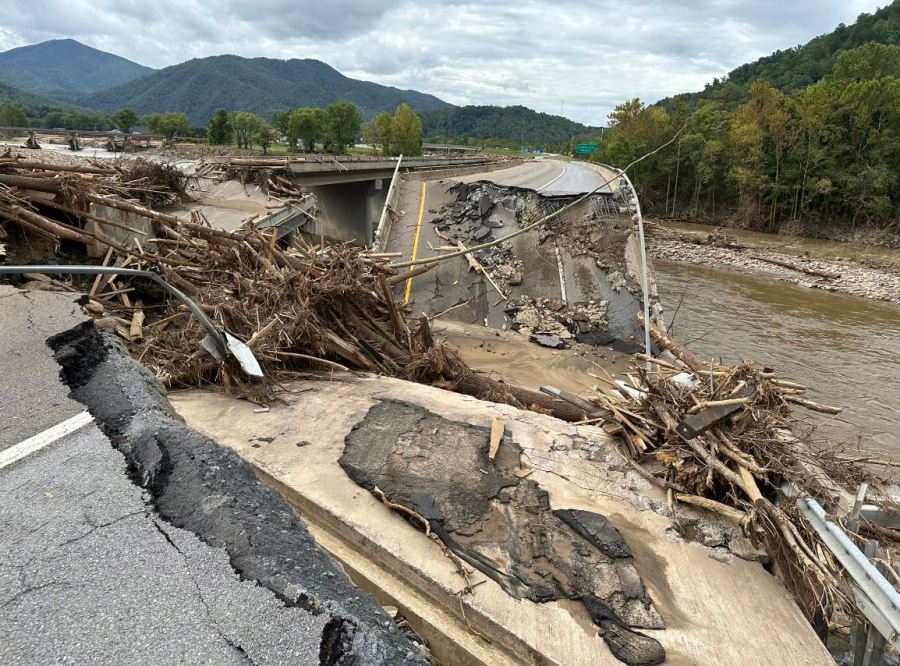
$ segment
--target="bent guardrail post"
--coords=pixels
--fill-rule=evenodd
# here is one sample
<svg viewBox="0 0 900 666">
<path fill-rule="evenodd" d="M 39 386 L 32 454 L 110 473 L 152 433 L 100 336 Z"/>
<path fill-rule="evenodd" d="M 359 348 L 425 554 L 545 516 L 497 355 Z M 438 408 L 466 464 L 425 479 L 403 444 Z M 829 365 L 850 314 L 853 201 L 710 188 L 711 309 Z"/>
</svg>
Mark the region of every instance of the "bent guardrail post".
<svg viewBox="0 0 900 666">
<path fill-rule="evenodd" d="M 0 266 L 0 275 L 5 274 L 39 273 L 46 274 L 85 274 L 89 275 L 110 274 L 151 279 L 185 304 L 201 324 L 207 330 L 208 336 L 200 343 L 212 356 L 221 361 L 230 354 L 236 358 L 241 366 L 248 375 L 260 378 L 264 376 L 257 360 L 245 343 L 223 329 L 219 329 L 215 324 L 191 298 L 165 280 L 156 272 L 147 270 L 81 265 L 58 266 L 44 265 L 19 265 L 17 266 Z"/>
<path fill-rule="evenodd" d="M 378 251 L 382 249 L 381 245 L 387 241 L 385 230 L 389 209 L 398 176 L 399 170 L 403 155 L 399 155 L 386 197 L 384 206 L 374 236 L 372 244 L 373 250 Z"/>
</svg>

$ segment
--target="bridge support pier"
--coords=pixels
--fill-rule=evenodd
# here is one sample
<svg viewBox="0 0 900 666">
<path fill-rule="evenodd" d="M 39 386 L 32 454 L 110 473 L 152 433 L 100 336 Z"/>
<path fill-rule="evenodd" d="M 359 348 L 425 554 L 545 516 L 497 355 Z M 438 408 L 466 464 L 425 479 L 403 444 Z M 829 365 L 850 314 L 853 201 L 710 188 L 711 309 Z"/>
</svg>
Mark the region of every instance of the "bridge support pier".
<svg viewBox="0 0 900 666">
<path fill-rule="evenodd" d="M 320 214 L 321 231 L 327 237 L 337 241 L 353 241 L 362 245 L 370 244 L 374 228 L 384 200 L 385 192 L 383 186 L 384 180 L 379 179 L 363 181 L 314 186 L 309 189 L 316 195 Z"/>
</svg>

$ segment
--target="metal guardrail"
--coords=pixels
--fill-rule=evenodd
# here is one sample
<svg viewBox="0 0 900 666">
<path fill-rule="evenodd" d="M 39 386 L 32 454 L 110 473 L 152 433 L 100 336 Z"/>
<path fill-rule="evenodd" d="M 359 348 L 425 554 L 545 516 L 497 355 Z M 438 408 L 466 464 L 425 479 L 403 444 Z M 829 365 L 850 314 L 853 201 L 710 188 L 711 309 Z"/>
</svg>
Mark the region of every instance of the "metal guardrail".
<svg viewBox="0 0 900 666">
<path fill-rule="evenodd" d="M 828 519 L 825 511 L 815 499 L 804 495 L 796 500 L 797 506 L 828 548 L 844 568 L 852 581 L 852 586 L 857 607 L 876 630 L 890 643 L 896 648 L 900 650 L 900 594 L 859 549 L 840 527 Z"/>
</svg>

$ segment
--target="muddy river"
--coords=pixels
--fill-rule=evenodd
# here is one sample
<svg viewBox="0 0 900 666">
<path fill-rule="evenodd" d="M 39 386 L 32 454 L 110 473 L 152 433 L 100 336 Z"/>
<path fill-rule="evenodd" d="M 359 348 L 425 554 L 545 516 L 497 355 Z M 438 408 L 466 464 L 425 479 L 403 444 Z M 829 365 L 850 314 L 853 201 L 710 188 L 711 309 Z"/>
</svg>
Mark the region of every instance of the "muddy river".
<svg viewBox="0 0 900 666">
<path fill-rule="evenodd" d="M 844 407 L 844 413 L 834 417 L 796 408 L 795 414 L 817 428 L 815 437 L 846 442 L 863 450 L 900 458 L 900 306 L 791 285 L 786 283 L 707 267 L 655 261 L 660 296 L 666 308 L 667 324 L 674 320 L 673 333 L 699 353 L 731 363 L 744 356 L 777 369 L 782 377 L 803 383 L 809 388 L 808 399 Z"/>
</svg>

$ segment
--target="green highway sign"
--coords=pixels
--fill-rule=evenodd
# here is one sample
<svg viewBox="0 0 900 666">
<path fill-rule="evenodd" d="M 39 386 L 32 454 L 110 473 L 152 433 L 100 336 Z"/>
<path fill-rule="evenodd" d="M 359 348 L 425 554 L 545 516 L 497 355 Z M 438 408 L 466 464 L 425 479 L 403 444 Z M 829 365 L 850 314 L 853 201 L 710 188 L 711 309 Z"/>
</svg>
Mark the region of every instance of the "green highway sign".
<svg viewBox="0 0 900 666">
<path fill-rule="evenodd" d="M 577 144 L 575 151 L 578 153 L 586 154 L 596 152 L 598 149 L 598 144 L 592 143 L 583 143 L 581 144 Z"/>
</svg>

